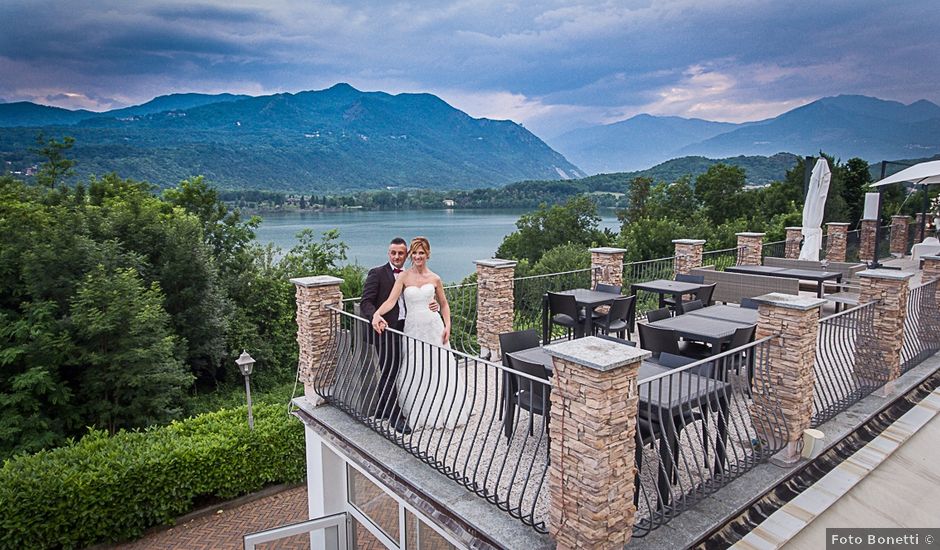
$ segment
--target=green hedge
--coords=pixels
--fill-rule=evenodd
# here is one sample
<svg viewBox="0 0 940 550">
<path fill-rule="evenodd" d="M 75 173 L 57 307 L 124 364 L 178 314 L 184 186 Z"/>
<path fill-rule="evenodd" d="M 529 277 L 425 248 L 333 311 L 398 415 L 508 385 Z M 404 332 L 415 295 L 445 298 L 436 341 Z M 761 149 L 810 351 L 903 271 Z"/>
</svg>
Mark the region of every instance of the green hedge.
<svg viewBox="0 0 940 550">
<path fill-rule="evenodd" d="M 112 437 L 98 430 L 67 446 L 5 461 L 0 473 L 0 548 L 33 548 L 82 547 L 104 541 L 113 542 L 137 538 L 149 527 L 166 523 L 191 510 L 195 497 L 211 496 L 228 499 L 258 490 L 271 483 L 300 482 L 306 473 L 302 422 L 287 415 L 284 405 L 260 405 L 255 407 L 255 431 L 248 430 L 245 407 L 209 413 L 144 431 L 122 432 Z"/>
</svg>

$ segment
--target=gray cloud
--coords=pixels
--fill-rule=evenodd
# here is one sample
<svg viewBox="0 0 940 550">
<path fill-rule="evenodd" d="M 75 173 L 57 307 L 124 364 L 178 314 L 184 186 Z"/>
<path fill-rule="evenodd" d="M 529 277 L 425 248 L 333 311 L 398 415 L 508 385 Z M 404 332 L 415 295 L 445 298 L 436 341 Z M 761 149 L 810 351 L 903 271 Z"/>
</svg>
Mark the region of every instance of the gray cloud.
<svg viewBox="0 0 940 550">
<path fill-rule="evenodd" d="M 475 114 L 514 117 L 531 128 L 554 132 L 571 125 L 615 120 L 641 111 L 729 119 L 767 116 L 821 96 L 842 93 L 861 93 L 905 101 L 925 98 L 938 102 L 940 36 L 934 34 L 940 15 L 930 0 L 886 4 L 875 0 L 833 0 L 814 5 L 766 0 L 697 2 L 693 0 L 597 2 L 465 0 L 446 4 L 429 0 L 416 0 L 409 3 L 263 0 L 218 2 L 91 0 L 63 3 L 50 0 L 8 0 L 0 5 L 0 73 L 17 76 L 0 80 L 0 94 L 12 100 L 64 97 L 58 105 L 81 100 L 83 105 L 118 106 L 177 91 L 264 93 L 320 88 L 345 80 L 360 88 L 393 91 L 435 91 Z"/>
</svg>

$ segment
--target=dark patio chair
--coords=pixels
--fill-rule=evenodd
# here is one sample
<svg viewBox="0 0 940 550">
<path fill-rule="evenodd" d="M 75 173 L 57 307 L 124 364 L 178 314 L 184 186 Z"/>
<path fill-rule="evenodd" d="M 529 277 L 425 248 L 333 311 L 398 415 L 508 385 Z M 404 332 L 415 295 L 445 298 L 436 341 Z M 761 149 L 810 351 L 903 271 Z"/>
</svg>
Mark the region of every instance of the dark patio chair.
<svg viewBox="0 0 940 550">
<path fill-rule="evenodd" d="M 550 385 L 537 382 L 528 378 L 512 375 L 515 380 L 515 391 L 510 397 L 510 405 L 529 412 L 529 436 L 534 434 L 534 414 L 543 416 L 546 433 L 548 433 L 548 424 L 550 416 Z M 548 373 L 544 366 L 537 363 L 533 363 L 510 357 L 510 368 L 533 377 L 547 382 L 549 378 Z M 513 414 L 506 414 L 505 433 L 507 439 L 511 438 L 514 431 Z"/>
<path fill-rule="evenodd" d="M 702 301 L 703 305 L 706 306 L 712 305 L 712 298 L 715 288 L 718 284 L 717 282 L 703 287 L 696 293 L 696 298 Z"/>
<path fill-rule="evenodd" d="M 753 378 L 754 362 L 754 355 L 753 348 L 746 351 L 726 357 L 722 366 L 726 373 L 728 368 L 734 369 L 735 373 L 739 374 L 742 367 L 746 365 L 749 385 Z M 756 325 L 752 325 L 736 329 L 731 341 L 722 345 L 722 351 L 727 351 L 742 347 L 753 341 L 756 333 Z"/>
<path fill-rule="evenodd" d="M 704 284 L 704 276 L 678 273 L 675 276 L 674 280 L 678 282 L 684 282 L 696 284 Z M 667 307 L 675 309 L 676 304 L 675 299 L 671 297 L 664 297 L 662 301 Z"/>
<path fill-rule="evenodd" d="M 569 340 L 573 330 L 576 339 L 584 336 L 585 319 L 578 306 L 574 296 L 548 292 L 549 304 L 550 324 L 566 327 Z"/>
<path fill-rule="evenodd" d="M 594 291 L 620 295 L 622 291 L 622 286 L 602 283 L 596 283 Z M 592 312 L 592 318 L 597 319 L 602 317 L 607 314 L 609 307 L 610 306 L 604 305 L 595 308 Z"/>
<path fill-rule="evenodd" d="M 510 367 L 508 354 L 515 352 L 540 346 L 540 338 L 538 332 L 534 329 L 520 331 L 508 332 L 499 334 L 499 339 L 500 349 L 502 356 L 502 364 L 506 367 Z M 515 377 L 504 376 L 502 392 L 503 398 L 500 403 L 499 412 L 499 418 L 502 419 L 504 403 L 508 400 L 508 396 L 512 394 L 515 390 L 512 386 L 515 381 Z"/>
<path fill-rule="evenodd" d="M 702 300 L 698 299 L 688 302 L 684 302 L 679 305 L 679 312 L 683 314 L 700 309 L 704 307 Z"/>
<path fill-rule="evenodd" d="M 634 328 L 635 306 L 636 295 L 620 298 L 613 301 L 606 315 L 595 320 L 593 326 L 599 331 L 603 331 L 606 335 L 614 331 L 617 335 L 623 339 L 625 334 L 628 339 L 632 333 Z"/>
<path fill-rule="evenodd" d="M 749 309 L 753 309 L 755 310 L 759 309 L 759 303 L 752 299 L 743 296 L 740 300 L 740 307 Z"/>
<path fill-rule="evenodd" d="M 647 313 L 647 318 L 648 322 L 652 323 L 658 321 L 671 317 L 671 311 L 667 308 L 660 308 L 662 309 L 652 310 Z"/>
<path fill-rule="evenodd" d="M 672 369 L 683 367 L 699 360 L 694 358 L 663 352 L 656 362 L 661 366 Z M 699 366 L 689 370 L 689 372 L 703 376 L 712 377 L 714 368 L 711 362 Z"/>
<path fill-rule="evenodd" d="M 640 347 L 651 352 L 653 357 L 657 358 L 664 352 L 680 355 L 678 336 L 675 330 L 656 327 L 648 324 L 637 324 L 639 333 Z"/>
</svg>

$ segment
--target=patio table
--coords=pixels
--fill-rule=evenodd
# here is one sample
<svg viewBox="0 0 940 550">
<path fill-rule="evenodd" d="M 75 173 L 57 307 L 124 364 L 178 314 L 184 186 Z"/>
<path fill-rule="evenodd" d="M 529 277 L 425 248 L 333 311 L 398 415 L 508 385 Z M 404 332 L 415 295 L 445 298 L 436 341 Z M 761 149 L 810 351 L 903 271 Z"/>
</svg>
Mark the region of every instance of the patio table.
<svg viewBox="0 0 940 550">
<path fill-rule="evenodd" d="M 643 360 L 638 370 L 639 406 L 638 417 L 658 426 L 666 444 L 660 445 L 659 454 L 663 466 L 658 473 L 658 485 L 662 505 L 668 504 L 670 493 L 669 489 L 674 473 L 681 429 L 686 423 L 686 413 L 695 409 L 700 411 L 704 422 L 709 410 L 719 410 L 717 426 L 718 443 L 715 450 L 716 455 L 715 466 L 716 472 L 720 472 L 726 459 L 727 418 L 731 408 L 726 405 L 731 385 L 726 382 L 688 372 L 682 373 L 677 381 L 668 376 L 657 377 L 675 370 L 658 365 L 650 360 Z M 543 365 L 551 376 L 553 370 L 552 356 L 540 346 L 509 353 L 514 358 Z M 506 403 L 504 418 L 504 429 L 506 436 L 510 436 L 515 413 L 510 403 Z M 642 458 L 642 450 L 638 447 L 637 456 Z M 654 379 L 649 382 L 643 380 Z"/>
<path fill-rule="evenodd" d="M 637 289 L 658 294 L 660 307 L 665 307 L 664 296 L 669 295 L 673 296 L 676 303 L 676 311 L 680 311 L 679 304 L 682 302 L 681 297 L 686 294 L 695 294 L 704 287 L 709 285 L 662 279 L 655 280 L 631 284 L 631 294 L 636 294 Z"/>
<path fill-rule="evenodd" d="M 744 326 L 742 323 L 694 315 L 682 315 L 661 320 L 649 324 L 653 326 L 675 330 L 679 337 L 695 341 L 708 343 L 712 345 L 712 354 L 720 353 L 721 344 L 730 342 L 736 330 Z"/>
<path fill-rule="evenodd" d="M 839 272 L 820 271 L 801 269 L 784 268 L 767 266 L 743 265 L 741 266 L 730 266 L 725 269 L 726 272 L 771 276 L 776 277 L 800 279 L 813 281 L 817 283 L 817 295 L 820 299 L 824 297 L 824 283 L 828 280 L 833 280 L 838 283 L 842 280 L 843 274 Z"/>
<path fill-rule="evenodd" d="M 591 311 L 595 308 L 602 305 L 609 305 L 615 300 L 622 297 L 622 295 L 608 292 L 602 292 L 590 289 L 582 288 L 577 288 L 556 292 L 556 294 L 570 295 L 575 297 L 578 307 L 585 309 L 585 335 L 592 335 L 592 318 Z M 548 297 L 548 293 L 543 295 L 542 321 L 543 331 L 543 343 L 546 344 L 550 343 L 549 304 Z"/>
<path fill-rule="evenodd" d="M 753 309 L 723 305 L 713 305 L 689 312 L 685 314 L 700 317 L 737 323 L 745 325 L 752 325 L 757 323 L 759 318 L 759 314 L 757 310 Z"/>
</svg>

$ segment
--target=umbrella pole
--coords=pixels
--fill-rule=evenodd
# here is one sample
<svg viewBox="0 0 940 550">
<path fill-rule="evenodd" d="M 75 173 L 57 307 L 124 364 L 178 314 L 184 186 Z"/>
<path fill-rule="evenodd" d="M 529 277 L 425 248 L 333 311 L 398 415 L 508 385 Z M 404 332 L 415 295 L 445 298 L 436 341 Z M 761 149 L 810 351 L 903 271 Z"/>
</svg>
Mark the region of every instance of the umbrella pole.
<svg viewBox="0 0 940 550">
<path fill-rule="evenodd" d="M 926 221 L 928 213 L 929 207 L 929 202 L 928 185 L 922 185 L 922 191 L 924 195 L 923 202 L 923 213 L 921 218 L 920 227 L 920 233 L 922 241 L 926 236 Z"/>
<path fill-rule="evenodd" d="M 875 231 L 875 239 L 873 257 L 869 265 L 869 269 L 875 269 L 883 267 L 879 261 L 879 246 L 881 238 L 881 228 L 882 222 L 881 217 L 882 201 L 883 195 L 881 186 L 878 190 L 877 221 Z M 881 176 L 879 180 L 884 179 L 885 177 L 887 161 L 881 161 Z"/>
</svg>

